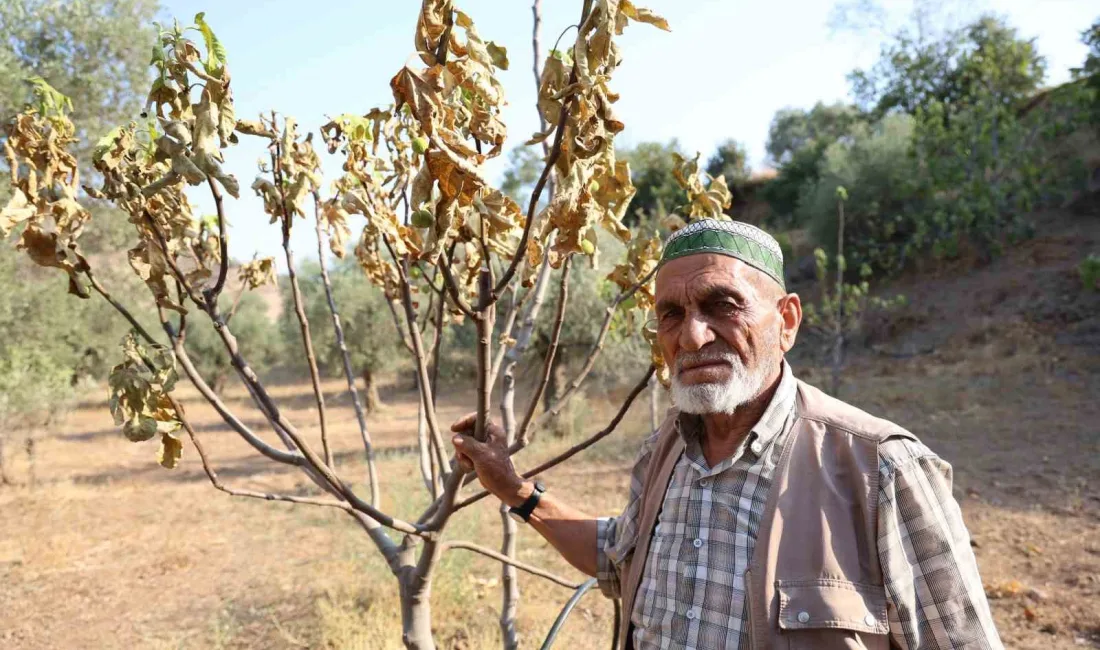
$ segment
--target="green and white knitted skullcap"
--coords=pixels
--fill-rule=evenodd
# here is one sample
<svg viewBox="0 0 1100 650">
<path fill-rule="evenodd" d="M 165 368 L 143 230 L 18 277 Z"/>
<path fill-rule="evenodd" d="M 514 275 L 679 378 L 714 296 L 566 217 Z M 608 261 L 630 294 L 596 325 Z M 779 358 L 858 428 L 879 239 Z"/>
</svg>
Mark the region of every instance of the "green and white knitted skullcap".
<svg viewBox="0 0 1100 650">
<path fill-rule="evenodd" d="M 686 227 L 675 232 L 668 238 L 660 263 L 662 265 L 673 259 L 695 254 L 708 253 L 726 255 L 740 260 L 767 274 L 784 288 L 783 256 L 778 242 L 770 235 L 759 228 L 743 222 L 703 219 L 691 223 Z"/>
</svg>

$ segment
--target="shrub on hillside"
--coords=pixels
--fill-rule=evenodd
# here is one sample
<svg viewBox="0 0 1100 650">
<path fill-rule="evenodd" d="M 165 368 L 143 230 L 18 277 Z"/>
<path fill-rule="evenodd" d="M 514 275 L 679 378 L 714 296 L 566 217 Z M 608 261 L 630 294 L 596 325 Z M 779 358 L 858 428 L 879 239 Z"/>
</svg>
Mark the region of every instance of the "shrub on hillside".
<svg viewBox="0 0 1100 650">
<path fill-rule="evenodd" d="M 799 221 L 808 224 L 813 238 L 831 254 L 835 254 L 837 224 L 836 195 L 838 186 L 847 188 L 849 198 L 846 207 L 846 255 L 850 262 L 849 268 L 859 268 L 865 264 L 876 270 L 895 270 L 904 264 L 915 227 L 912 215 L 916 196 L 913 180 L 914 166 L 909 153 L 914 121 L 907 115 L 891 115 L 873 126 L 861 125 L 854 129 L 850 137 L 832 144 L 825 152 L 817 180 L 808 183 L 801 189 L 797 212 Z"/>
</svg>

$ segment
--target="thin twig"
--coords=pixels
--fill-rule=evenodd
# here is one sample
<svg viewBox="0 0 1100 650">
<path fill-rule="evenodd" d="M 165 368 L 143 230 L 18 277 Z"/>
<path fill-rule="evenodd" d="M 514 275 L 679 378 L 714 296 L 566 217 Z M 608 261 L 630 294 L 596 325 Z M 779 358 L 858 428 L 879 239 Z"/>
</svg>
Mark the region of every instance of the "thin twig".
<svg viewBox="0 0 1100 650">
<path fill-rule="evenodd" d="M 228 244 L 227 229 L 223 203 L 223 197 L 220 190 L 212 177 L 208 177 L 208 182 L 215 204 L 219 227 L 220 261 L 219 270 L 215 285 L 207 293 L 207 301 L 215 304 L 225 284 L 228 270 Z"/>
<path fill-rule="evenodd" d="M 434 406 L 435 401 L 427 370 L 423 342 L 416 321 L 416 317 L 412 305 L 410 284 L 404 267 L 387 237 L 383 236 L 383 242 L 390 254 L 398 271 L 407 326 L 413 349 L 413 354 L 417 369 L 421 400 L 424 405 L 425 415 L 437 454 L 440 458 L 440 469 L 446 474 L 448 467 L 444 454 L 444 447 Z"/>
<path fill-rule="evenodd" d="M 637 396 L 646 388 L 651 377 L 655 371 L 655 367 L 651 365 L 642 380 L 637 383 L 607 427 L 582 442 L 575 445 L 558 455 L 523 473 L 524 478 L 530 479 L 558 465 L 613 433 L 627 412 Z M 480 500 L 489 494 L 487 491 L 482 491 L 457 503 L 454 507 L 454 511 L 464 508 Z"/>
<path fill-rule="evenodd" d="M 279 189 L 282 212 L 282 246 L 285 253 L 292 296 L 308 366 L 317 408 L 321 440 L 325 463 L 330 468 L 334 467 L 332 454 L 328 440 L 325 402 L 308 320 L 305 311 L 290 243 L 290 236 L 293 216 L 288 210 L 285 196 L 281 164 L 282 155 L 280 142 L 277 138 L 272 140 L 274 149 L 271 153 L 272 171 L 276 185 Z"/>
<path fill-rule="evenodd" d="M 315 209 L 316 232 L 318 243 L 318 258 L 321 276 L 332 320 L 337 346 L 341 353 L 349 393 L 351 397 L 364 448 L 372 505 L 378 505 L 380 490 L 371 437 L 368 430 L 363 405 L 357 388 L 345 337 L 328 272 L 324 249 L 324 233 L 321 225 L 320 196 L 315 190 L 313 194 Z"/>
<path fill-rule="evenodd" d="M 519 315 L 532 296 L 539 300 L 538 291 L 541 287 L 536 283 L 535 287 L 519 295 L 518 289 L 513 285 L 510 289 L 513 293 L 513 300 L 505 319 L 501 334 L 497 352 L 490 377 L 490 384 L 495 385 L 500 375 L 501 369 L 506 358 L 510 357 L 510 351 L 518 345 L 518 339 L 514 336 Z"/>
<path fill-rule="evenodd" d="M 629 298 L 640 288 L 649 282 L 658 269 L 654 269 L 637 283 L 627 290 L 620 293 L 607 309 L 605 319 L 596 340 L 590 349 L 583 366 L 556 402 L 536 419 L 535 426 L 540 427 L 557 414 L 578 390 L 594 366 L 609 332 L 616 312 L 620 304 Z"/>
<path fill-rule="evenodd" d="M 466 541 L 450 541 L 442 543 L 443 550 L 462 549 L 477 553 L 511 566 L 536 576 L 544 578 L 561 586 L 573 589 L 580 587 L 579 583 L 571 582 L 548 571 L 513 559 L 490 549 Z"/>
<path fill-rule="evenodd" d="M 563 326 L 569 296 L 568 283 L 573 257 L 569 256 L 563 265 L 560 281 L 558 307 L 544 363 L 543 374 L 535 391 L 532 395 L 524 418 L 517 432 L 516 439 L 516 444 L 523 446 L 528 444 L 528 436 L 532 420 L 548 384 L 551 376 Z"/>
<path fill-rule="evenodd" d="M 157 342 L 129 311 L 108 292 L 93 274 L 92 270 L 88 267 L 83 271 L 94 289 L 117 311 L 125 318 L 139 335 L 150 344 L 157 344 Z"/>
<path fill-rule="evenodd" d="M 233 496 L 257 498 L 267 500 L 336 508 L 345 511 L 359 522 L 378 547 L 392 569 L 396 568 L 397 547 L 381 527 L 378 522 L 355 510 L 346 502 L 335 500 L 318 499 L 229 488 L 221 483 L 207 456 L 201 442 L 187 419 L 182 404 L 169 395 L 171 403 L 197 451 L 204 471 L 214 487 Z"/>
<path fill-rule="evenodd" d="M 346 502 L 329 499 L 319 499 L 280 494 L 230 488 L 226 486 L 221 482 L 209 461 L 202 444 L 188 421 L 182 414 L 182 406 L 173 398 L 169 396 L 174 408 L 198 453 L 205 472 L 214 487 L 230 495 L 268 500 L 337 508 L 346 511 L 352 511 L 351 506 Z"/>
<path fill-rule="evenodd" d="M 450 294 L 452 301 L 459 309 L 463 314 L 470 318 L 476 318 L 473 308 L 463 298 L 453 273 L 450 260 L 446 257 L 441 252 L 437 262 L 440 269 L 443 275 L 444 283 Z M 453 254 L 454 246 L 452 243 L 451 251 Z"/>
<path fill-rule="evenodd" d="M 409 353 L 414 353 L 413 347 L 405 330 L 401 323 L 401 319 L 398 313 L 398 299 L 392 299 L 387 296 L 386 301 L 388 307 L 391 313 L 392 319 L 402 344 Z"/>
</svg>

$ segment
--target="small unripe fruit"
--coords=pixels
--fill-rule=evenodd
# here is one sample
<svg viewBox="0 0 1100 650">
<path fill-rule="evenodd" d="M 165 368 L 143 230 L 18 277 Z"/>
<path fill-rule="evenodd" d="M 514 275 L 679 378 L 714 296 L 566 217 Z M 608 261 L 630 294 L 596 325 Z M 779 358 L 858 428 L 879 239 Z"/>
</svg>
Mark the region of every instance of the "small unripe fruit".
<svg viewBox="0 0 1100 650">
<path fill-rule="evenodd" d="M 429 144 L 428 139 L 422 136 L 419 136 L 412 139 L 412 147 L 414 151 L 418 154 L 423 154 L 427 151 Z"/>
<path fill-rule="evenodd" d="M 435 222 L 434 214 L 430 211 L 425 209 L 421 209 L 414 212 L 411 216 L 411 222 L 413 226 L 420 228 L 428 228 L 433 226 Z"/>
<path fill-rule="evenodd" d="M 581 240 L 580 245 L 582 250 L 586 255 L 590 255 L 594 254 L 595 250 L 595 245 L 591 241 L 587 240 Z"/>
</svg>

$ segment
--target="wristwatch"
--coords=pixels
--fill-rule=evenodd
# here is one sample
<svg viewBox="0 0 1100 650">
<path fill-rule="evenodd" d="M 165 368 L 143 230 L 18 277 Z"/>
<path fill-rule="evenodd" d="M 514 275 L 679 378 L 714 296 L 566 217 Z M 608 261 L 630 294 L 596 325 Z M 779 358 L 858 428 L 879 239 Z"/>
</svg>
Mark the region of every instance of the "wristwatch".
<svg viewBox="0 0 1100 650">
<path fill-rule="evenodd" d="M 518 507 L 513 507 L 509 509 L 509 513 L 512 518 L 523 523 L 528 523 L 530 516 L 539 503 L 541 495 L 546 489 L 544 485 L 538 481 L 534 481 L 534 489 L 532 493 L 523 504 Z"/>
</svg>

